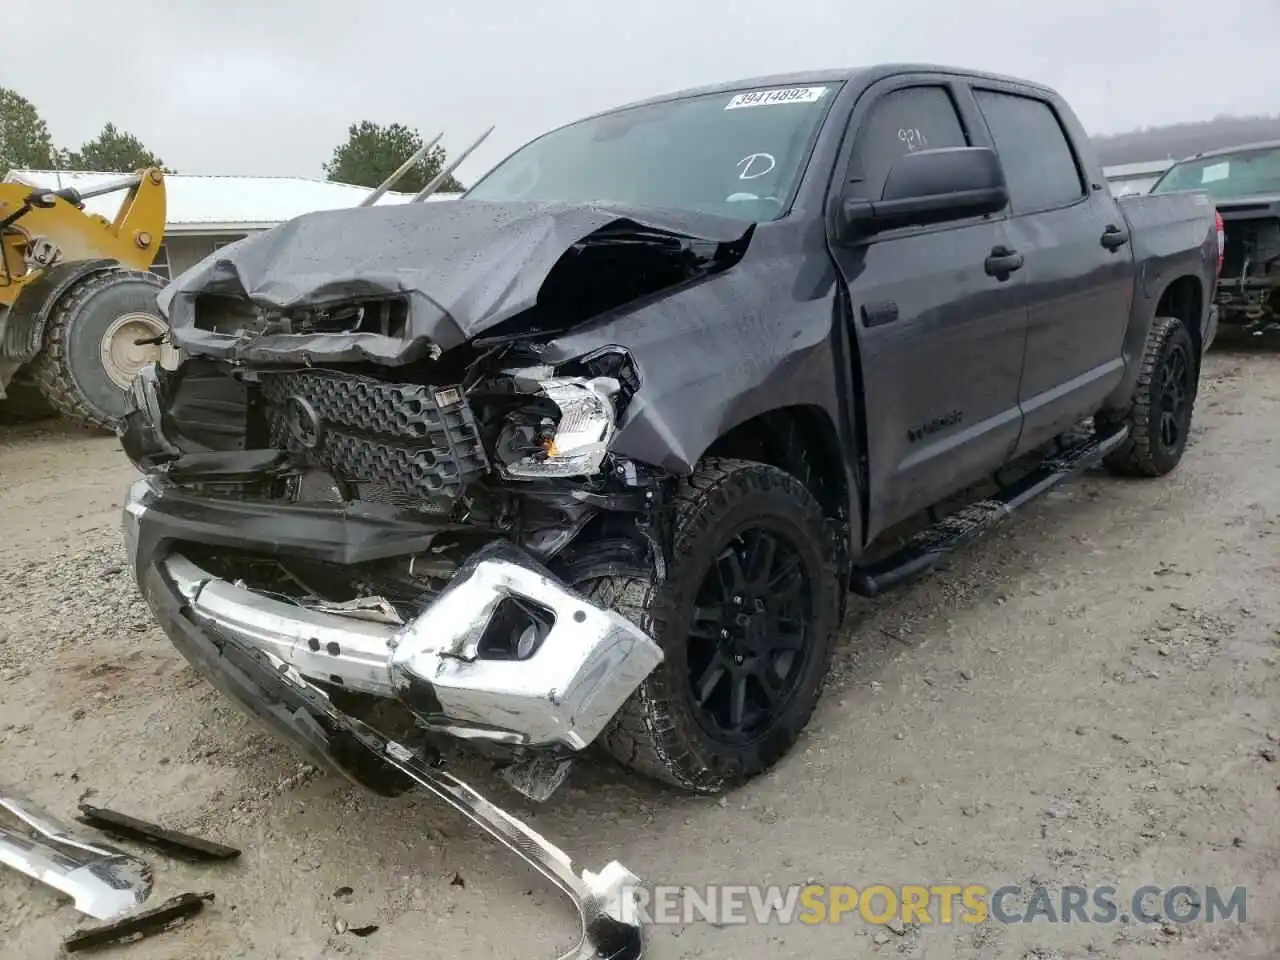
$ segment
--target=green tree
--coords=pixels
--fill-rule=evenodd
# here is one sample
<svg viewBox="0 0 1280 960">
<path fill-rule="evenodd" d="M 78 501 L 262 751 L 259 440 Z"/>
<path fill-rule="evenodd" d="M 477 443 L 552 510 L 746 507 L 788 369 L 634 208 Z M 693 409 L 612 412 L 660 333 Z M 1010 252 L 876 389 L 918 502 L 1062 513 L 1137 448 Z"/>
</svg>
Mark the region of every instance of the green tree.
<svg viewBox="0 0 1280 960">
<path fill-rule="evenodd" d="M 46 124 L 33 104 L 13 90 L 0 87 L 0 177 L 5 176 L 12 169 L 49 169 L 55 165 L 55 151 Z"/>
<path fill-rule="evenodd" d="M 118 128 L 112 123 L 108 122 L 97 137 L 82 144 L 78 151 L 64 151 L 62 155 L 62 165 L 64 169 L 127 173 L 150 167 L 163 167 L 162 160 L 146 148 L 137 137 Z M 166 173 L 176 172 L 165 168 Z"/>
<path fill-rule="evenodd" d="M 418 131 L 396 123 L 385 126 L 369 121 L 349 126 L 347 141 L 334 149 L 331 160 L 323 165 L 327 180 L 376 188 L 417 151 L 425 142 Z M 406 192 L 416 192 L 436 177 L 447 163 L 446 150 L 437 144 L 394 185 L 391 189 Z M 465 188 L 451 173 L 439 189 L 445 192 L 458 192 Z"/>
</svg>

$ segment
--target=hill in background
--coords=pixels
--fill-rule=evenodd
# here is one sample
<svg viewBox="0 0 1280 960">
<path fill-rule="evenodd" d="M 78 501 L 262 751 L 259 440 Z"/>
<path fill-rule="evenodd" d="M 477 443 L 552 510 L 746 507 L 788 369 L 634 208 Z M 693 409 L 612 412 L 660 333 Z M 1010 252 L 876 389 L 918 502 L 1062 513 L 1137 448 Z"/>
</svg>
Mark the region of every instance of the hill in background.
<svg viewBox="0 0 1280 960">
<path fill-rule="evenodd" d="M 1116 134 L 1091 136 L 1091 140 L 1103 164 L 1107 166 L 1165 159 L 1180 159 L 1203 151 L 1263 140 L 1280 140 L 1280 116 L 1220 116 L 1210 120 L 1147 128 Z"/>
</svg>

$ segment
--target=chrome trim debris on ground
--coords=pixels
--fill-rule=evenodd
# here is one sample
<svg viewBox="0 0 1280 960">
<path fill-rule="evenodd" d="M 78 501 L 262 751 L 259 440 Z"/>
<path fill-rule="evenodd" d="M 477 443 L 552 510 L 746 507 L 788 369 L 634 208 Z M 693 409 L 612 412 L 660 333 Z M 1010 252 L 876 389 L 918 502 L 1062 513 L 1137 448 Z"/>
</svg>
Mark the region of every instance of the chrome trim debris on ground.
<svg viewBox="0 0 1280 960">
<path fill-rule="evenodd" d="M 13 791 L 5 790 L 0 793 L 0 807 L 17 819 L 18 827 L 0 824 L 0 862 L 73 898 L 77 910 L 98 920 L 108 921 L 123 916 L 146 900 L 152 890 L 152 875 L 147 864 L 108 844 L 76 835 L 65 825 Z"/>
<path fill-rule="evenodd" d="M 336 710 L 322 690 L 307 682 L 293 667 L 268 654 L 272 667 L 306 699 L 313 708 L 326 714 L 333 722 L 346 728 L 358 742 L 480 827 L 558 887 L 574 903 L 581 921 L 581 939 L 577 946 L 558 960 L 637 960 L 643 955 L 643 938 L 636 895 L 639 881 L 636 875 L 614 860 L 597 873 L 587 870 L 577 873 L 570 856 L 518 819 L 497 806 L 460 779 L 443 770 L 429 766 L 408 749 L 382 736 L 370 727 Z"/>
<path fill-rule="evenodd" d="M 214 576 L 177 552 L 138 557 L 138 525 L 161 493 L 142 480 L 131 488 L 124 515 L 126 540 L 142 592 L 174 642 L 193 665 L 261 723 L 308 749 L 321 762 L 369 786 L 361 759 L 431 793 L 499 841 L 568 896 L 580 916 L 580 942 L 560 960 L 636 960 L 643 954 L 637 877 L 614 860 L 598 872 L 576 870 L 569 855 L 438 765 L 436 757 L 414 752 L 338 708 L 319 684 L 340 674 L 343 686 L 378 691 L 413 706 L 415 693 L 436 689 L 438 700 L 420 719 L 458 721 L 458 733 L 484 733 L 483 723 L 527 743 L 555 743 L 579 749 L 589 743 L 662 656 L 649 636 L 623 617 L 593 605 L 562 584 L 516 548 L 497 544 L 476 554 L 421 617 L 405 625 L 293 604 L 281 602 Z M 498 601 L 513 593 L 550 608 L 556 621 L 524 661 L 489 661 L 476 657 L 476 643 Z M 500 674 L 508 690 L 482 685 L 471 700 L 458 699 L 468 676 L 485 677 L 487 667 L 525 667 L 539 665 L 516 684 L 511 673 Z M 425 682 L 405 688 L 406 675 L 420 668 Z M 436 611 L 434 631 L 426 631 L 426 618 Z"/>
</svg>

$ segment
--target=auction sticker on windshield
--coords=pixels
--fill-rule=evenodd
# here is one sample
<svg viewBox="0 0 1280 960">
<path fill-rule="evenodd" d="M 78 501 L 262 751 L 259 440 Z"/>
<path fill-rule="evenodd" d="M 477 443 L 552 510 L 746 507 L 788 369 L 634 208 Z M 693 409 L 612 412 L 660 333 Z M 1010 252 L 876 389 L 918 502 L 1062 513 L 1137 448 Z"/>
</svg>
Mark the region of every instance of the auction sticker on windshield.
<svg viewBox="0 0 1280 960">
<path fill-rule="evenodd" d="M 824 86 L 806 87 L 760 90 L 739 94 L 733 97 L 726 106 L 724 110 L 793 103 L 812 103 L 818 101 L 824 95 L 828 88 Z"/>
<path fill-rule="evenodd" d="M 1205 184 L 1227 179 L 1230 173 L 1230 162 L 1223 162 L 1205 167 L 1202 172 L 1201 183 Z"/>
</svg>

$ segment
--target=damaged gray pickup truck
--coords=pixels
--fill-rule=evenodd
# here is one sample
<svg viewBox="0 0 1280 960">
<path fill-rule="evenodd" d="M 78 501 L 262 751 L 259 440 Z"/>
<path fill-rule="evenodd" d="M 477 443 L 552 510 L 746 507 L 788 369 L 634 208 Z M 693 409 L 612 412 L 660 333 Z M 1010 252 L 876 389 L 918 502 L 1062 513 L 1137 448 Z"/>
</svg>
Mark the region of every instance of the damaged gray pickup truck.
<svg viewBox="0 0 1280 960">
<path fill-rule="evenodd" d="M 223 249 L 175 280 L 159 298 L 183 358 L 176 369 L 149 368 L 135 381 L 121 444 L 144 474 L 127 495 L 125 530 L 140 587 L 178 649 L 225 691 L 317 758 L 388 794 L 416 781 L 459 799 L 431 764 L 458 743 L 491 756 L 529 796 L 548 797 L 576 756 L 596 744 L 633 769 L 690 791 L 712 792 L 766 770 L 790 750 L 817 704 L 849 591 L 872 596 L 915 575 L 1056 483 L 1099 461 L 1121 474 L 1164 475 L 1180 461 L 1188 438 L 1202 353 L 1213 337 L 1212 297 L 1218 253 L 1213 207 L 1194 193 L 1114 201 L 1077 117 L 1052 90 L 1019 81 L 939 67 L 889 66 L 752 80 L 666 96 L 566 125 L 518 149 L 457 201 L 313 213 Z M 993 477 L 992 488 L 944 510 L 939 505 Z M 904 540 L 893 533 L 924 514 L 932 521 Z"/>
</svg>

